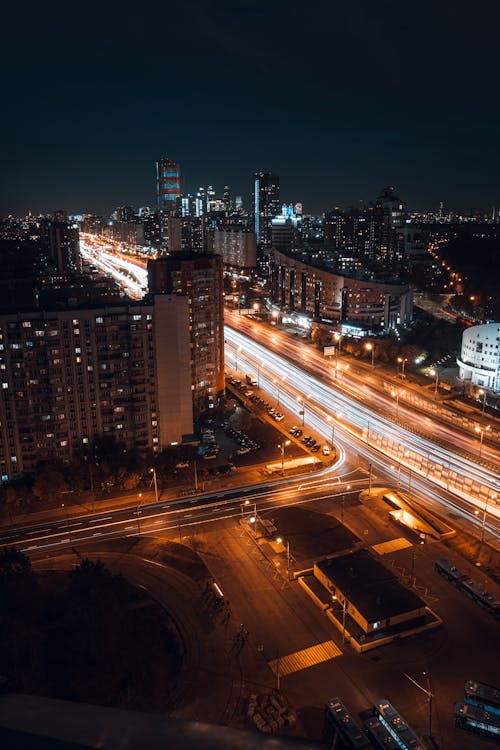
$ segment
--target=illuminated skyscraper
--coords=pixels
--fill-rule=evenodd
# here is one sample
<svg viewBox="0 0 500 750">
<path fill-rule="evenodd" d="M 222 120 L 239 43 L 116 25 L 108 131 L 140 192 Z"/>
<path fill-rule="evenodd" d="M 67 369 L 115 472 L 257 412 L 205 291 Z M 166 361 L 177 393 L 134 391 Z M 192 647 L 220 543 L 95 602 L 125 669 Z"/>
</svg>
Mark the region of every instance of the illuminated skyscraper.
<svg viewBox="0 0 500 750">
<path fill-rule="evenodd" d="M 262 248 L 270 247 L 271 243 L 271 221 L 278 213 L 280 209 L 279 192 L 279 178 L 273 174 L 259 172 L 254 175 L 254 205 L 255 231 L 258 245 Z"/>
<path fill-rule="evenodd" d="M 157 187 L 157 203 L 159 211 L 170 213 L 175 211 L 177 199 L 181 196 L 181 183 L 180 166 L 167 158 L 156 161 Z"/>
</svg>

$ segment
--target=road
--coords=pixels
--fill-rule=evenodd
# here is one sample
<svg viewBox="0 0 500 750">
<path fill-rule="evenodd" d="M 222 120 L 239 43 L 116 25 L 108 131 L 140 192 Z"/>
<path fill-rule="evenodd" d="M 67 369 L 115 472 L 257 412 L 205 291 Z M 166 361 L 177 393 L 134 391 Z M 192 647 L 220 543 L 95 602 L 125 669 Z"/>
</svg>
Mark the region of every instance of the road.
<svg viewBox="0 0 500 750">
<path fill-rule="evenodd" d="M 378 393 L 372 394 L 367 385 L 347 380 L 346 376 L 332 380 L 330 369 L 323 359 L 318 363 L 299 343 L 296 348 L 286 339 L 287 358 L 275 352 L 284 341 L 277 333 L 255 326 L 252 334 L 259 337 L 257 341 L 227 325 L 225 333 L 228 365 L 243 371 L 257 372 L 261 388 L 275 394 L 279 391 L 280 403 L 327 439 L 340 440 L 347 454 L 354 452 L 381 470 L 392 469 L 395 482 L 401 471 L 408 473 L 413 488 L 440 505 L 479 525 L 486 505 L 489 533 L 498 538 L 500 531 L 500 506 L 498 502 L 500 483 L 498 449 L 490 448 L 487 454 L 492 464 L 479 464 L 466 454 L 460 452 L 464 437 L 449 426 L 439 425 L 441 435 L 446 436 L 446 441 L 432 439 L 434 425 L 429 418 L 399 404 L 398 420 L 389 419 L 388 401 Z"/>
</svg>

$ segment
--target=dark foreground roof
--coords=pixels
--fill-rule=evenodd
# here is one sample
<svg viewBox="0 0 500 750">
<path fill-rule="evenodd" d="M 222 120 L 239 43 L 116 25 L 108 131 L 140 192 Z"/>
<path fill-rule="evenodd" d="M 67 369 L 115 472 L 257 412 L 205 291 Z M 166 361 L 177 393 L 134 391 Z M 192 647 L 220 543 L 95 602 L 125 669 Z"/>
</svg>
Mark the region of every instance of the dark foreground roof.
<svg viewBox="0 0 500 750">
<path fill-rule="evenodd" d="M 104 750 L 198 750 L 318 750 L 324 746 L 317 743 L 278 737 L 268 737 L 256 731 L 244 731 L 222 726 L 175 719 L 161 716 L 21 694 L 0 694 L 0 747 L 4 750 L 82 750 L 97 748 Z"/>
<path fill-rule="evenodd" d="M 393 573 L 367 550 L 363 549 L 351 553 L 316 562 L 316 567 L 324 573 L 369 622 L 381 621 L 387 618 L 425 607 L 425 602 L 415 593 L 401 584 Z"/>
</svg>

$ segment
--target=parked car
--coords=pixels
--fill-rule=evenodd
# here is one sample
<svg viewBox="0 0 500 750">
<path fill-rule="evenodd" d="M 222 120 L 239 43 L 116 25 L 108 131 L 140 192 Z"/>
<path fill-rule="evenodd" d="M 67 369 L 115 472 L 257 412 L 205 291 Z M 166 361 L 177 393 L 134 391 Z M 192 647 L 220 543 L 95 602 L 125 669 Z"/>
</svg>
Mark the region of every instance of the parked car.
<svg viewBox="0 0 500 750">
<path fill-rule="evenodd" d="M 299 438 L 300 437 L 303 435 L 303 430 L 299 428 L 300 429 L 296 429 L 294 433 L 295 437 Z"/>
<path fill-rule="evenodd" d="M 186 461 L 182 461 L 184 462 L 180 462 L 175 465 L 175 468 L 178 469 L 188 468 L 190 464 Z"/>
<path fill-rule="evenodd" d="M 249 447 L 242 447 L 237 451 L 237 455 L 244 455 L 251 452 Z"/>
<path fill-rule="evenodd" d="M 320 450 L 320 446 L 317 444 L 316 444 L 311 447 L 311 451 L 312 453 L 316 453 Z"/>
<path fill-rule="evenodd" d="M 296 426 L 292 426 L 289 430 L 289 433 L 293 435 L 295 435 L 296 432 L 298 428 Z"/>
<path fill-rule="evenodd" d="M 324 456 L 329 456 L 331 452 L 331 451 L 329 447 L 330 446 L 324 445 L 322 449 L 322 452 Z"/>
</svg>

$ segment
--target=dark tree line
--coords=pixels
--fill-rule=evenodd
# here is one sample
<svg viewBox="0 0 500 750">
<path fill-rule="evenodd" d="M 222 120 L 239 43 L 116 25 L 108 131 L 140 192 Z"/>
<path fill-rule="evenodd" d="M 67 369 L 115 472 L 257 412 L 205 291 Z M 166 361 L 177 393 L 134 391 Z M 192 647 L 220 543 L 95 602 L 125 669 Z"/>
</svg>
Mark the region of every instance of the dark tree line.
<svg viewBox="0 0 500 750">
<path fill-rule="evenodd" d="M 62 590 L 52 587 L 45 576 L 44 587 L 40 585 L 27 557 L 15 549 L 0 552 L 0 674 L 7 682 L 8 689 L 106 705 L 119 705 L 155 711 L 164 709 L 180 668 L 179 646 L 173 631 L 169 628 L 167 615 L 157 606 L 141 606 L 150 602 L 138 600 L 137 594 L 121 576 L 113 575 L 101 561 L 84 560 L 70 573 Z"/>
</svg>

